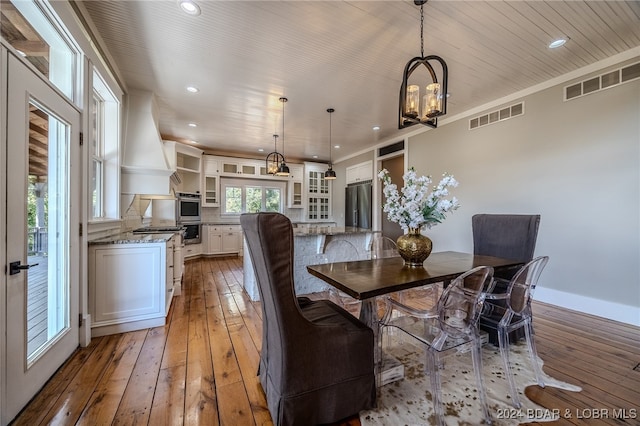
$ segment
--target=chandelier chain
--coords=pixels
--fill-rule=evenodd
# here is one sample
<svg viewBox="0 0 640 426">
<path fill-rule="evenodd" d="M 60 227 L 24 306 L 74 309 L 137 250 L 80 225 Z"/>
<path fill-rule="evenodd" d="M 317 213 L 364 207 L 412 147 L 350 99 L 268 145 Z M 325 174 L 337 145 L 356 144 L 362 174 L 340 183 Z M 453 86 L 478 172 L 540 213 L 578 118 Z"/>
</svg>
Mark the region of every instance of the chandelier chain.
<svg viewBox="0 0 640 426">
<path fill-rule="evenodd" d="M 424 36 L 423 38 L 424 30 L 424 14 L 423 10 L 424 4 L 421 4 L 420 8 L 421 16 L 420 30 L 421 50 L 421 57 L 424 57 Z"/>
</svg>

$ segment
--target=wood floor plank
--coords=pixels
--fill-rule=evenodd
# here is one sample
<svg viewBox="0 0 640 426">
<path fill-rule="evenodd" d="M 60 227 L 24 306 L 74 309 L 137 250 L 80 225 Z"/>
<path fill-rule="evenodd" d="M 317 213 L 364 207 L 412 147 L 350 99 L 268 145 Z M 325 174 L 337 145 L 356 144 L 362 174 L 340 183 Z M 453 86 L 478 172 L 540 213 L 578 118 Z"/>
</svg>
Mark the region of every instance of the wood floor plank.
<svg viewBox="0 0 640 426">
<path fill-rule="evenodd" d="M 201 271 L 200 261 L 194 266 L 193 287 L 190 301 L 186 387 L 185 392 L 185 424 L 192 425 L 204 424 L 213 425 L 219 425 L 214 375 L 207 325 L 201 273 L 196 271 Z"/>
<path fill-rule="evenodd" d="M 112 425 L 132 425 L 147 424 L 149 418 L 153 397 L 157 382 L 167 335 L 167 329 L 163 326 L 149 329 L 136 363 L 113 421 Z"/>
<path fill-rule="evenodd" d="M 15 425 L 84 424 L 108 425 L 117 424 L 184 426 L 199 425 L 273 425 L 257 373 L 262 336 L 262 311 L 260 303 L 251 301 L 242 288 L 242 258 L 225 257 L 189 260 L 185 266 L 182 295 L 174 297 L 166 326 L 135 332 L 93 339 L 89 347 L 78 349 L 15 420 Z M 544 371 L 555 378 L 582 386 L 582 392 L 571 392 L 550 387 L 529 386 L 524 392 L 532 401 L 549 410 L 560 410 L 561 420 L 552 423 L 534 422 L 529 426 L 576 425 L 640 425 L 640 372 L 636 367 L 640 362 L 640 328 L 540 303 L 534 302 L 534 324 L 539 355 L 544 361 Z M 431 300 L 418 291 L 406 293 L 419 303 L 430 304 Z M 334 426 L 361 426 L 358 417 L 354 416 Z M 584 418 L 598 410 L 608 414 L 608 418 Z M 319 293 L 311 298 L 327 298 L 329 294 Z"/>
<path fill-rule="evenodd" d="M 185 407 L 186 371 L 187 368 L 186 364 L 169 366 L 161 369 L 159 373 L 158 380 L 154 395 L 148 424 L 155 426 L 167 426 L 182 425 L 184 421 Z"/>
<path fill-rule="evenodd" d="M 42 420 L 57 402 L 59 396 L 63 394 L 75 377 L 84 369 L 86 365 L 93 365 L 93 361 L 89 362 L 94 351 L 101 351 L 108 348 L 111 340 L 106 337 L 99 337 L 92 340 L 88 346 L 84 348 L 79 348 L 45 385 L 16 418 L 13 424 L 17 426 L 28 426 L 40 424 Z"/>
<path fill-rule="evenodd" d="M 87 361 L 93 365 L 93 369 L 80 369 L 71 382 L 69 383 L 47 415 L 41 421 L 42 424 L 65 424 L 76 420 L 81 414 L 87 402 L 95 390 L 96 385 L 101 378 L 107 366 L 112 361 L 113 353 L 121 339 L 121 335 L 115 335 L 106 337 L 101 348 L 94 351 Z"/>
<path fill-rule="evenodd" d="M 76 424 L 90 426 L 102 423 L 111 423 L 115 415 L 129 380 L 147 334 L 146 330 L 124 333 L 114 352 L 112 359 Z"/>
</svg>

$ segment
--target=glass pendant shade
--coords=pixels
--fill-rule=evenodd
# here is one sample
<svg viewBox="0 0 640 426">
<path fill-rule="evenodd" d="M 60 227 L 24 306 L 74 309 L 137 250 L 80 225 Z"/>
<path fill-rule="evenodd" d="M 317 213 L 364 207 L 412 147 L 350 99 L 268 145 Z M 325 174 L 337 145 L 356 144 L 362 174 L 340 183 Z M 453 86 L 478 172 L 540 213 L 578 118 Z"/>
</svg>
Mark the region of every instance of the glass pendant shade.
<svg viewBox="0 0 640 426">
<path fill-rule="evenodd" d="M 426 86 L 426 93 L 423 99 L 423 108 L 422 121 L 430 119 L 436 117 L 441 114 L 442 108 L 442 96 L 440 92 L 441 85 L 437 83 L 433 83 Z"/>
<path fill-rule="evenodd" d="M 407 87 L 406 108 L 406 115 L 415 118 L 419 116 L 419 105 L 420 101 L 419 90 L 419 85 L 410 85 Z"/>
</svg>

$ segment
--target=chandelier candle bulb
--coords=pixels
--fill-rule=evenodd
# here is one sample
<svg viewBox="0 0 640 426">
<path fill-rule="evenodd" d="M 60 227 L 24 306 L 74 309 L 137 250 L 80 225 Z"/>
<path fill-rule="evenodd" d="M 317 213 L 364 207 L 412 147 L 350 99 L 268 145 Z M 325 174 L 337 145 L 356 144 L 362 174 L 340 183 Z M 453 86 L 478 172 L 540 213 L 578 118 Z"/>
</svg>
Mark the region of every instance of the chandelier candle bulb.
<svg viewBox="0 0 640 426">
<path fill-rule="evenodd" d="M 407 89 L 407 94 L 406 115 L 415 118 L 419 116 L 419 109 L 420 97 L 419 92 L 420 90 L 418 85 L 409 85 Z"/>
</svg>

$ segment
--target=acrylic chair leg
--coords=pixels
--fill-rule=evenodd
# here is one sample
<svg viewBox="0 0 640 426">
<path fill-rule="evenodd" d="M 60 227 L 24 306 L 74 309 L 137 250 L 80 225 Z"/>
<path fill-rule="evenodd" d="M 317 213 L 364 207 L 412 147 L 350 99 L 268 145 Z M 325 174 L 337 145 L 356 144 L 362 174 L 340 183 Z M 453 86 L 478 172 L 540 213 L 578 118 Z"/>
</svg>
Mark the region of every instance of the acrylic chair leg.
<svg viewBox="0 0 640 426">
<path fill-rule="evenodd" d="M 482 355 L 482 349 L 480 339 L 478 336 L 472 351 L 472 361 L 476 377 L 476 383 L 485 420 L 488 424 L 492 424 L 492 419 L 487 402 L 485 389 L 484 384 L 483 376 Z"/>
<path fill-rule="evenodd" d="M 507 330 L 503 327 L 498 327 L 499 346 L 504 369 L 509 384 L 511 399 L 512 397 L 512 403 L 514 407 L 519 408 L 521 407 L 517 389 L 513 375 L 510 365 L 509 358 L 509 339 Z"/>
<path fill-rule="evenodd" d="M 525 336 L 528 348 L 531 363 L 535 374 L 536 380 L 539 386 L 544 388 L 545 386 L 540 365 L 538 362 L 537 352 L 534 337 L 534 333 L 532 325 L 530 321 L 525 322 Z"/>
<path fill-rule="evenodd" d="M 436 359 L 436 355 L 431 350 L 427 349 L 426 351 L 427 363 L 426 362 L 427 371 L 430 377 L 432 398 L 436 420 L 438 426 L 445 426 L 443 404 L 442 406 L 441 383 L 439 374 L 439 364 Z"/>
</svg>

